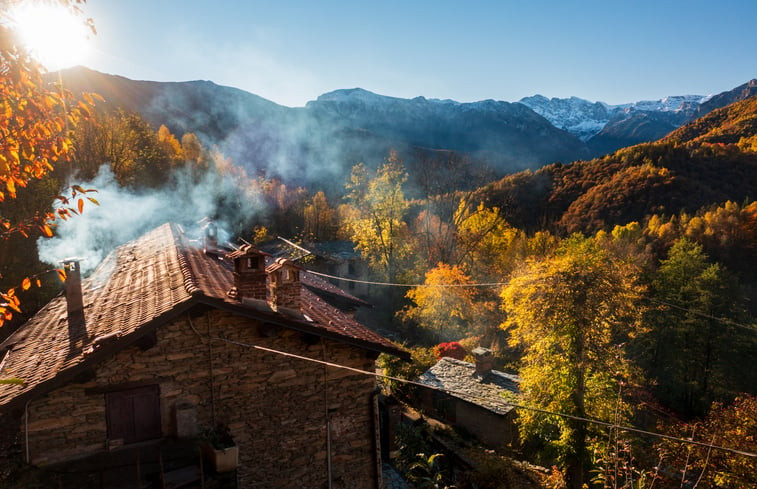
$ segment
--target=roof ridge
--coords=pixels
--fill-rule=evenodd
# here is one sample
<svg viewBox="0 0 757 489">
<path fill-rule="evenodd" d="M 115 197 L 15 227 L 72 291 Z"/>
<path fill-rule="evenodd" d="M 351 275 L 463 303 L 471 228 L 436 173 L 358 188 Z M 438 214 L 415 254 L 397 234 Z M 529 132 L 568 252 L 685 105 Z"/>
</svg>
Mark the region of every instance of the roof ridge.
<svg viewBox="0 0 757 489">
<path fill-rule="evenodd" d="M 195 273 L 190 264 L 186 252 L 186 245 L 183 232 L 177 223 L 169 223 L 173 238 L 179 266 L 184 278 L 183 282 L 186 291 L 191 295 L 201 294 L 202 292 Z"/>
</svg>

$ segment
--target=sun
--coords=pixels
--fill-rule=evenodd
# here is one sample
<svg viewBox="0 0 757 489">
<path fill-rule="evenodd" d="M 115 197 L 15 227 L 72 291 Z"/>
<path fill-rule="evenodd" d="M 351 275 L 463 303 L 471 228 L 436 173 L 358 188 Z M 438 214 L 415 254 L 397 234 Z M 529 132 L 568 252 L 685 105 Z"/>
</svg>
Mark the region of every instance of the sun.
<svg viewBox="0 0 757 489">
<path fill-rule="evenodd" d="M 42 2 L 26 1 L 18 5 L 10 15 L 14 29 L 18 35 L 22 44 L 29 50 L 31 54 L 49 70 L 57 70 L 82 63 L 86 59 L 89 49 L 89 37 L 91 33 L 84 21 L 62 5 Z"/>
</svg>

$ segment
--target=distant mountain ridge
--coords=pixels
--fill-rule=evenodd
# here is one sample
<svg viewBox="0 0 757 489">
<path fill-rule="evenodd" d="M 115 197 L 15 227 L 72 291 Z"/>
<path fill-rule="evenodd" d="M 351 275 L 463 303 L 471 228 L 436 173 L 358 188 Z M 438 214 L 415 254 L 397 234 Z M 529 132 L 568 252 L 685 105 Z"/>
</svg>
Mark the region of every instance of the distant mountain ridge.
<svg viewBox="0 0 757 489">
<path fill-rule="evenodd" d="M 610 105 L 603 102 L 592 102 L 576 97 L 564 99 L 556 98 L 549 98 L 539 95 L 524 98 L 519 101 L 547 119 L 554 125 L 575 135 L 587 144 L 592 155 L 597 156 L 609 153 L 615 150 L 643 142 L 655 141 L 681 126 L 716 109 L 757 94 L 757 78 L 745 84 L 728 91 L 715 95 L 688 95 L 670 96 L 657 100 L 650 100 L 614 105 Z"/>
<path fill-rule="evenodd" d="M 74 92 L 90 91 L 100 93 L 109 105 L 138 113 L 156 126 L 164 123 L 176 135 L 194 131 L 207 145 L 215 145 L 251 174 L 279 177 L 292 184 L 318 184 L 325 188 L 342 188 L 350 168 L 359 161 L 372 166 L 382 161 L 391 149 L 397 149 L 407 160 L 419 155 L 443 155 L 450 151 L 468 155 L 480 165 L 488 165 L 497 177 L 527 169 L 534 170 L 556 161 L 567 163 L 640 142 L 656 140 L 679 127 L 696 114 L 732 100 L 739 100 L 757 88 L 757 80 L 710 98 L 699 96 L 679 96 L 612 106 L 580 99 L 548 99 L 542 96 L 529 97 L 518 102 L 486 100 L 468 103 L 419 97 L 408 99 L 379 95 L 360 88 L 337 90 L 322 95 L 302 107 L 285 107 L 248 92 L 207 81 L 171 82 L 137 81 L 78 67 L 62 72 L 64 85 Z"/>
<path fill-rule="evenodd" d="M 489 100 L 469 104 L 422 98 L 404 99 L 379 95 L 361 89 L 339 90 L 324 95 L 300 108 L 284 107 L 242 90 L 220 86 L 208 81 L 173 82 L 167 83 L 131 80 L 79 67 L 62 72 L 63 84 L 74 93 L 88 91 L 101 94 L 109 105 L 138 113 L 156 126 L 164 123 L 173 133 L 195 132 L 207 145 L 215 145 L 251 174 L 279 177 L 290 183 L 307 185 L 316 182 L 321 185 L 342 187 L 351 167 L 361 161 L 369 165 L 379 164 L 393 148 L 407 159 L 417 153 L 454 152 L 463 153 L 491 167 L 498 176 L 530 168 L 534 169 L 554 161 L 571 161 L 589 156 L 587 145 L 569 133 L 557 128 L 523 104 Z"/>
</svg>

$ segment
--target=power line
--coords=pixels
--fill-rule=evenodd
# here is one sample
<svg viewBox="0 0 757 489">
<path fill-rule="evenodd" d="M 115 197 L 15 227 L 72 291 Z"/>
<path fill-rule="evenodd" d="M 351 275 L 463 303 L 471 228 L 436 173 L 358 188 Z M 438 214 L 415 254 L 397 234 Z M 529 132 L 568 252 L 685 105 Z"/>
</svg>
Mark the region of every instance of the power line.
<svg viewBox="0 0 757 489">
<path fill-rule="evenodd" d="M 322 277 L 347 282 L 372 285 L 409 288 L 424 287 L 454 288 L 479 287 L 496 287 L 509 285 L 509 282 L 491 282 L 479 283 L 457 284 L 406 284 L 386 282 L 369 281 L 349 278 L 331 275 L 311 270 L 306 270 L 311 274 Z M 721 318 L 698 311 L 674 304 L 645 296 L 640 296 L 640 298 L 663 305 L 664 305 L 723 323 L 742 328 L 753 332 L 757 332 L 757 328 L 746 324 L 736 322 L 725 318 Z"/>
<path fill-rule="evenodd" d="M 757 332 L 757 328 L 756 327 L 740 323 L 724 318 L 717 317 L 712 315 L 695 310 L 687 308 L 661 300 L 643 296 L 641 297 L 651 302 L 652 302 L 670 307 L 709 319 L 734 326 L 744 328 L 753 332 Z"/>
<path fill-rule="evenodd" d="M 520 404 L 513 403 L 498 399 L 497 402 L 503 407 L 526 410 L 546 415 L 555 416 L 582 422 L 639 434 L 652 437 L 723 451 L 750 458 L 757 458 L 757 453 L 749 452 L 732 448 L 719 446 L 712 443 L 707 443 L 644 430 L 638 428 L 611 423 L 591 418 L 583 417 L 536 408 Z M 254 349 L 266 352 L 346 370 L 361 374 L 426 388 L 453 395 L 463 395 L 454 391 L 446 390 L 418 382 L 368 371 L 335 363 L 303 356 L 257 345 L 241 342 L 219 336 L 211 339 L 233 344 L 242 347 Z"/>
<path fill-rule="evenodd" d="M 310 270 L 306 270 L 311 274 L 322 277 L 354 283 L 373 285 L 399 287 L 411 288 L 418 287 L 438 287 L 442 288 L 465 287 L 492 287 L 508 285 L 509 282 L 474 283 L 470 284 L 406 284 L 386 282 L 380 282 L 346 278 L 317 272 Z"/>
</svg>

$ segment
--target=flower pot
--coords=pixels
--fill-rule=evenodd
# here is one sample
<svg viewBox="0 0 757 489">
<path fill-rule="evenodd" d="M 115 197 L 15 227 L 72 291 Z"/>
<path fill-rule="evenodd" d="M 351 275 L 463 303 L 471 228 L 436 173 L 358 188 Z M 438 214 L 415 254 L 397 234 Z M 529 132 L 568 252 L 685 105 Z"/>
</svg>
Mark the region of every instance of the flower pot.
<svg viewBox="0 0 757 489">
<path fill-rule="evenodd" d="M 234 471 L 238 465 L 238 446 L 233 446 L 221 449 L 213 448 L 209 443 L 204 446 L 205 457 L 211 464 L 217 473 Z"/>
</svg>

